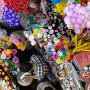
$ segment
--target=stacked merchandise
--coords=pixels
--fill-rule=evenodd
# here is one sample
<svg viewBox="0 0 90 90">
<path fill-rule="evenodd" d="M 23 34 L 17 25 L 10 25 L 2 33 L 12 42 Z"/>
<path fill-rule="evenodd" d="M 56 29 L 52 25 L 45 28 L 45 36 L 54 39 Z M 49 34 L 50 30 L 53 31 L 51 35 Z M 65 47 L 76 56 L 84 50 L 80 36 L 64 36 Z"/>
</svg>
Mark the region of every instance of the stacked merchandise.
<svg viewBox="0 0 90 90">
<path fill-rule="evenodd" d="M 21 37 L 23 38 L 19 37 L 13 33 L 11 35 L 7 35 L 7 34 L 6 30 L 2 29 L 0 29 L 0 60 L 1 64 L 0 65 L 4 62 L 7 64 L 11 71 L 13 75 L 17 75 L 18 74 L 18 70 L 17 70 L 19 62 L 19 58 L 17 56 L 18 50 L 23 51 L 25 51 L 26 47 L 26 40 L 30 42 L 32 46 L 35 46 L 37 43 L 42 50 L 42 48 L 44 49 L 43 53 L 47 56 L 45 57 L 44 57 L 49 64 L 54 63 L 54 66 L 51 65 L 52 71 L 56 70 L 55 71 L 55 74 L 57 79 L 60 83 L 63 89 L 64 90 L 85 90 L 83 89 L 90 90 L 85 88 L 89 87 L 90 81 L 89 82 L 90 77 L 90 16 L 89 18 L 90 12 L 90 0 L 13 0 L 0 0 L 0 22 L 1 22 L 12 29 L 21 25 L 23 29 L 25 30 L 21 31 L 26 37 L 27 38 Z M 86 83 L 85 87 L 81 85 L 84 81 L 85 85 Z M 12 48 L 12 45 L 15 45 L 16 48 Z M 19 32 L 16 33 L 20 34 Z"/>
</svg>

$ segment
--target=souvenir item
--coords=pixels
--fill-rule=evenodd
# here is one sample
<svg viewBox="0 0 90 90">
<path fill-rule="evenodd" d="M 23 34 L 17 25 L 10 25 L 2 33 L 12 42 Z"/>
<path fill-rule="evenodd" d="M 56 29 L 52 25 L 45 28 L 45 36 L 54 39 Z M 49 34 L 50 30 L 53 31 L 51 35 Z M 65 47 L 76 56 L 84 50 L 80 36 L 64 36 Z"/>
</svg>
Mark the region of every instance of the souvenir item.
<svg viewBox="0 0 90 90">
<path fill-rule="evenodd" d="M 29 13 L 28 9 L 30 0 L 13 0 L 15 1 L 11 0 L 10 1 L 8 0 L 4 0 L 5 3 L 7 7 L 11 8 L 15 11 L 13 12 L 20 13 L 18 12 L 23 12 L 27 14 Z"/>
<path fill-rule="evenodd" d="M 63 89 L 64 90 L 70 90 L 71 87 L 72 89 L 73 90 L 84 90 L 81 84 L 80 84 L 78 75 L 72 64 L 70 63 L 64 62 L 66 63 L 59 64 L 57 67 L 57 74 L 59 77 L 60 83 L 61 81 L 61 85 Z"/>
<path fill-rule="evenodd" d="M 54 12 L 56 12 L 63 16 L 64 14 L 64 9 L 67 5 L 67 3 L 63 1 L 55 5 Z"/>
<path fill-rule="evenodd" d="M 9 8 L 5 6 L 4 9 L 3 18 L 2 18 L 4 23 L 10 27 L 13 28 L 11 27 L 19 26 L 20 20 L 20 16 L 19 15 L 14 13 L 13 9 Z"/>
<path fill-rule="evenodd" d="M 88 19 L 88 15 L 84 6 L 82 6 L 79 4 L 74 5 L 76 4 L 71 4 L 67 6 L 64 10 L 64 13 L 68 16 L 65 16 L 64 20 L 68 28 L 71 29 L 75 30 L 75 33 L 80 34 L 82 33 L 82 31 L 85 27 Z M 74 8 L 73 9 L 73 7 L 74 7 Z M 84 22 L 84 23 L 83 24 L 83 22 Z"/>
</svg>

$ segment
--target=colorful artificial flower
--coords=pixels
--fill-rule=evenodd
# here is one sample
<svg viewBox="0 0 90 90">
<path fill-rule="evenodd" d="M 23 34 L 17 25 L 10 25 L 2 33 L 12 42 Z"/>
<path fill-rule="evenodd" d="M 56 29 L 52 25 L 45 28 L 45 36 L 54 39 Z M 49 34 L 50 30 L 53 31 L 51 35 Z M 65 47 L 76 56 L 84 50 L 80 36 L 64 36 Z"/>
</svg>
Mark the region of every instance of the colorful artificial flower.
<svg viewBox="0 0 90 90">
<path fill-rule="evenodd" d="M 19 58 L 15 56 L 12 60 L 14 63 L 18 63 L 19 62 Z"/>
<path fill-rule="evenodd" d="M 75 33 L 80 34 L 82 33 L 82 31 L 86 26 L 88 18 L 88 15 L 85 7 L 80 5 L 81 4 L 72 4 L 68 5 L 66 8 L 65 6 L 64 12 L 66 15 L 64 19 L 64 21 L 69 29 L 71 29 L 75 30 Z"/>
<path fill-rule="evenodd" d="M 22 51 L 26 50 L 25 49 L 25 44 L 22 42 L 17 43 L 15 44 L 17 48 L 21 50 Z"/>
<path fill-rule="evenodd" d="M 6 59 L 10 59 L 11 57 L 11 53 L 10 55 L 6 55 Z"/>
<path fill-rule="evenodd" d="M 6 59 L 6 55 L 3 53 L 2 52 L 1 57 L 2 59 Z"/>
<path fill-rule="evenodd" d="M 10 55 L 12 53 L 11 49 L 6 49 L 8 50 L 4 50 L 4 52 L 6 55 Z"/>
<path fill-rule="evenodd" d="M 37 37 L 39 32 L 39 29 L 35 28 L 34 31 L 34 33 L 33 33 L 35 37 Z"/>
<path fill-rule="evenodd" d="M 12 53 L 13 55 L 17 54 L 17 50 L 16 49 L 12 49 Z"/>
<path fill-rule="evenodd" d="M 12 28 L 12 27 L 19 26 L 20 22 L 20 17 L 17 13 L 16 15 L 12 9 L 5 6 L 4 8 L 3 17 L 2 19 L 4 23 Z"/>
<path fill-rule="evenodd" d="M 61 50 L 62 46 L 63 45 L 57 44 L 55 46 L 56 51 L 57 50 Z"/>
<path fill-rule="evenodd" d="M 41 28 L 40 31 L 40 33 L 44 34 L 46 31 L 44 28 Z"/>
<path fill-rule="evenodd" d="M 9 7 L 13 9 L 14 11 L 14 12 L 18 13 L 23 12 L 27 14 L 29 14 L 28 7 L 29 9 L 29 4 L 30 0 L 4 0 L 5 3 L 7 7 Z"/>
<path fill-rule="evenodd" d="M 64 9 L 67 5 L 67 3 L 63 1 L 55 5 L 54 12 L 56 12 L 63 16 L 64 14 L 65 16 L 64 12 Z"/>
<path fill-rule="evenodd" d="M 59 59 L 58 58 L 58 54 L 53 54 L 52 58 L 55 60 Z"/>
<path fill-rule="evenodd" d="M 57 64 L 60 64 L 62 62 L 59 57 L 56 61 Z"/>
</svg>

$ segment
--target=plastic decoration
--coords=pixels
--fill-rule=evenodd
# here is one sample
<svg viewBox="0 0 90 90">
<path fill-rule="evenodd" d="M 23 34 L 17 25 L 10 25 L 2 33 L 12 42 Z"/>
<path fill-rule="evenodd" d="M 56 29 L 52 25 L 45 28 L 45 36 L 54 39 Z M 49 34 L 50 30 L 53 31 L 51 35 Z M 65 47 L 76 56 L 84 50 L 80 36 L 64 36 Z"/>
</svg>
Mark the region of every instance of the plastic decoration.
<svg viewBox="0 0 90 90">
<path fill-rule="evenodd" d="M 89 1 L 86 7 L 87 13 L 88 14 L 90 16 L 90 3 Z M 88 16 L 88 19 L 86 27 L 90 29 L 90 17 L 89 18 Z"/>
<path fill-rule="evenodd" d="M 2 19 L 3 13 L 5 4 L 4 1 L 5 0 L 0 0 L 0 22 Z"/>
<path fill-rule="evenodd" d="M 25 49 L 25 43 L 21 41 L 20 42 L 17 38 L 16 40 L 16 36 L 13 34 L 11 34 L 10 36 L 10 40 L 14 45 L 15 43 L 16 47 L 22 51 L 26 50 Z"/>
<path fill-rule="evenodd" d="M 12 49 L 12 53 L 13 55 L 17 54 L 17 50 L 16 49 Z"/>
<path fill-rule="evenodd" d="M 10 53 L 9 55 L 6 56 L 6 59 L 10 59 L 11 57 Z"/>
<path fill-rule="evenodd" d="M 3 18 L 3 22 L 7 25 L 11 27 L 14 27 L 19 25 L 20 21 L 20 16 L 19 15 L 14 13 L 14 12 L 11 8 L 7 8 L 5 5 L 4 9 Z"/>
<path fill-rule="evenodd" d="M 75 30 L 75 33 L 80 34 L 82 33 L 82 31 L 85 27 L 87 23 L 88 17 L 88 15 L 84 6 L 82 6 L 79 4 L 74 5 L 76 4 L 71 4 L 67 6 L 64 10 L 64 12 L 66 15 L 64 19 L 65 22 L 68 28 L 71 29 Z"/>
<path fill-rule="evenodd" d="M 28 9 L 30 0 L 4 0 L 4 2 L 5 2 L 7 7 L 11 8 L 15 11 L 13 12 L 20 13 L 18 12 L 23 12 L 27 14 L 29 14 L 29 13 Z"/>
<path fill-rule="evenodd" d="M 9 55 L 13 52 L 9 49 L 5 50 L 4 49 L 4 53 L 5 55 Z"/>
<path fill-rule="evenodd" d="M 61 0 L 51 0 L 52 3 L 55 4 L 59 3 Z"/>
<path fill-rule="evenodd" d="M 54 12 L 56 12 L 60 14 L 60 15 L 64 15 L 63 9 L 64 11 L 64 9 L 67 5 L 67 3 L 63 1 L 55 5 Z"/>
<path fill-rule="evenodd" d="M 19 58 L 15 56 L 13 59 L 14 64 L 15 63 L 18 63 L 19 62 Z"/>
</svg>

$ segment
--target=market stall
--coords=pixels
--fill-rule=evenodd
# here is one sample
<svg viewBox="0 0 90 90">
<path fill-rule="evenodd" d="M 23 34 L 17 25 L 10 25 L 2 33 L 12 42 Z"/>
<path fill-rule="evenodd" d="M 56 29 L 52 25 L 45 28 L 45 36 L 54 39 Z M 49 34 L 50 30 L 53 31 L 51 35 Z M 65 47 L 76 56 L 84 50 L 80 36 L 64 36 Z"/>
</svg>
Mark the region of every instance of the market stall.
<svg viewBox="0 0 90 90">
<path fill-rule="evenodd" d="M 25 83 L 24 81 L 19 78 L 22 77 L 24 73 L 21 73 L 19 69 L 21 63 L 24 62 L 29 62 L 30 56 L 33 51 L 33 46 L 36 52 L 44 58 L 46 62 L 50 65 L 51 70 L 55 76 L 57 82 L 59 82 L 63 90 L 89 90 L 89 86 L 90 82 L 89 83 L 90 75 L 90 16 L 89 18 L 90 12 L 90 0 L 13 0 L 0 0 L 0 30 L 0 90 L 17 90 L 19 89 L 15 89 L 17 84 L 12 82 L 14 81 L 12 77 L 16 77 L 18 81 L 17 81 L 20 85 L 25 86 L 27 86 L 32 83 L 32 79 Z M 9 28 L 7 31 L 5 27 Z M 24 60 L 24 59 L 28 59 L 29 60 Z M 31 50 L 32 52 L 29 51 Z"/>
</svg>

